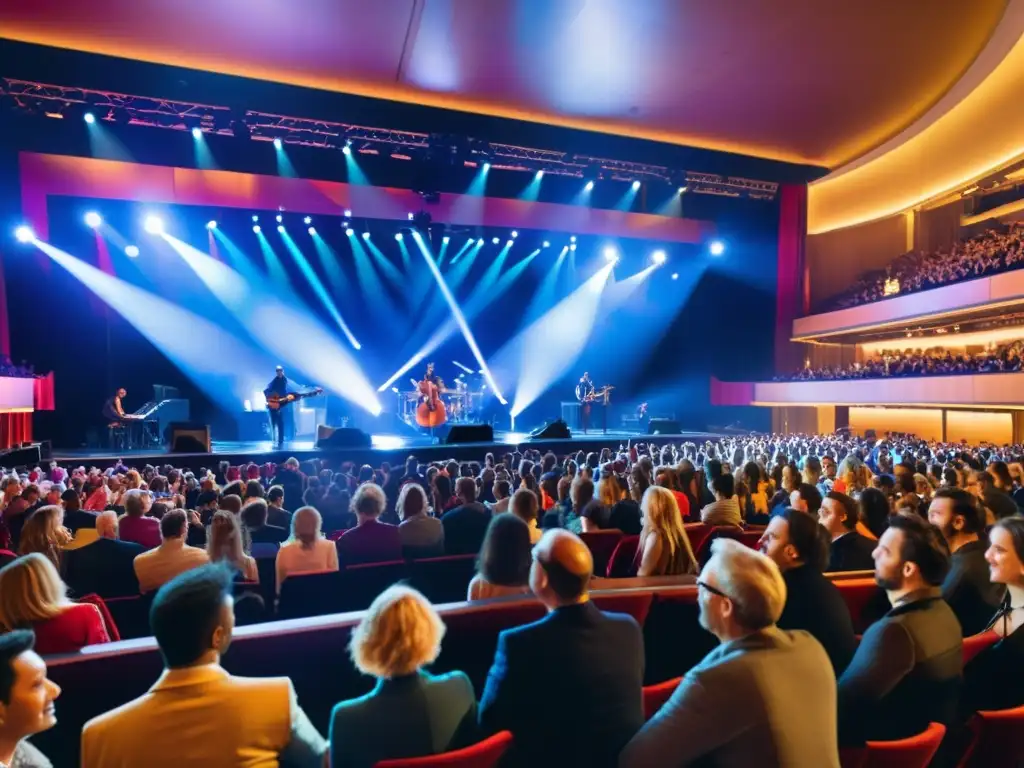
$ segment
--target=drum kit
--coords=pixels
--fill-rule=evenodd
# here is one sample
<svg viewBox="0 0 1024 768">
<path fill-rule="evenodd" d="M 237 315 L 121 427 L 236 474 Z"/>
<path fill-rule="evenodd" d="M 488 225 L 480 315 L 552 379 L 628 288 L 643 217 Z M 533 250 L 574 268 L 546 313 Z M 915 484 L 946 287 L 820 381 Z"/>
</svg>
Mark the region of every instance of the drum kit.
<svg viewBox="0 0 1024 768">
<path fill-rule="evenodd" d="M 439 380 L 438 397 L 443 403 L 447 423 L 468 423 L 478 417 L 482 406 L 484 391 L 483 384 L 475 392 L 463 378 L 457 378 L 454 383 L 454 388 L 447 388 L 443 380 Z M 425 398 L 418 388 L 411 391 L 401 393 L 403 420 L 410 424 L 417 424 L 417 410 Z"/>
</svg>

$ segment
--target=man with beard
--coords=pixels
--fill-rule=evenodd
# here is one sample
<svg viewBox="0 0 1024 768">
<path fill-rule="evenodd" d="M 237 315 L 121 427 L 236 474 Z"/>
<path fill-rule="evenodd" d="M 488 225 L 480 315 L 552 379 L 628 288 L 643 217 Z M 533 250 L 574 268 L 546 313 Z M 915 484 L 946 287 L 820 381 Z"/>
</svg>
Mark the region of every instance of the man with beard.
<svg viewBox="0 0 1024 768">
<path fill-rule="evenodd" d="M 865 740 L 897 740 L 921 733 L 932 721 L 948 725 L 955 716 L 962 668 L 962 636 L 959 622 L 939 591 L 950 566 L 949 550 L 939 530 L 916 515 L 893 515 L 875 550 L 875 580 L 887 593 L 892 609 L 868 629 L 838 685 L 839 701 L 840 744 L 853 746 L 863 744 Z"/>
<path fill-rule="evenodd" d="M 786 600 L 786 586 L 777 566 L 769 557 L 724 537 L 712 543 L 712 556 L 697 581 L 701 625 L 718 638 L 721 644 L 686 674 L 668 702 L 631 740 L 619 757 L 619 768 L 684 766 L 696 763 L 723 766 L 781 766 L 804 765 L 828 768 L 840 766 L 837 745 L 836 686 L 832 665 L 821 645 L 808 632 L 779 630 L 776 626 Z M 800 702 L 800 716 L 794 718 L 793 703 Z"/>
</svg>

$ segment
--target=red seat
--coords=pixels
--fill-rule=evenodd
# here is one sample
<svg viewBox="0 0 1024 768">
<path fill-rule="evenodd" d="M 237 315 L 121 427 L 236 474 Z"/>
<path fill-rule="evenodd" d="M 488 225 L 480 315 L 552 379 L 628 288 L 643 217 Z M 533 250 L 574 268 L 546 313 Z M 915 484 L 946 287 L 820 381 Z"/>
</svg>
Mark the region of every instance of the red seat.
<svg viewBox="0 0 1024 768">
<path fill-rule="evenodd" d="M 646 686 L 642 689 L 644 713 L 645 721 L 650 720 L 672 695 L 682 680 L 682 677 L 678 677 L 659 684 Z"/>
<path fill-rule="evenodd" d="M 683 525 L 690 542 L 692 550 L 696 553 L 713 527 L 705 523 L 698 522 L 694 523 L 687 523 Z"/>
<path fill-rule="evenodd" d="M 931 723 L 925 731 L 909 738 L 891 741 L 868 741 L 864 749 L 845 749 L 841 751 L 841 765 L 846 768 L 927 768 L 941 743 L 946 731 L 946 727 L 938 723 Z"/>
<path fill-rule="evenodd" d="M 384 760 L 376 763 L 374 768 L 491 768 L 498 765 L 499 761 L 512 744 L 513 737 L 510 731 L 502 731 L 485 740 L 466 748 L 437 755 L 415 758 Z"/>
<path fill-rule="evenodd" d="M 17 559 L 18 555 L 14 552 L 6 549 L 0 549 L 0 567 L 16 559 Z"/>
<path fill-rule="evenodd" d="M 594 604 L 603 611 L 628 614 L 634 618 L 642 628 L 653 603 L 653 594 L 649 592 L 635 592 L 625 591 L 621 593 L 592 594 L 591 599 Z"/>
<path fill-rule="evenodd" d="M 76 602 L 96 605 L 102 617 L 109 637 L 112 642 L 122 640 L 118 628 L 103 598 L 97 594 L 92 593 L 79 598 Z"/>
<path fill-rule="evenodd" d="M 608 564 L 624 533 L 617 529 L 610 529 L 581 533 L 580 538 L 586 544 L 592 555 L 594 564 L 593 569 L 594 574 L 606 574 Z"/>
<path fill-rule="evenodd" d="M 838 580 L 833 582 L 839 591 L 850 612 L 855 631 L 863 632 L 869 622 L 864 620 L 865 610 L 874 600 L 878 599 L 880 588 L 873 578 L 865 578 Z"/>
<path fill-rule="evenodd" d="M 747 544 L 743 537 L 748 534 L 741 528 L 733 526 L 713 526 L 707 533 L 701 543 L 700 547 L 695 549 L 695 554 L 698 564 L 701 569 L 707 564 L 711 557 L 711 546 L 714 540 L 720 538 L 731 538 Z M 756 546 L 756 542 L 752 546 Z"/>
<path fill-rule="evenodd" d="M 960 768 L 1016 768 L 1024 758 L 1024 706 L 1013 709 L 997 711 L 980 711 L 968 722 L 973 735 L 971 746 L 960 763 Z"/>
<path fill-rule="evenodd" d="M 619 541 L 609 560 L 606 573 L 607 578 L 624 578 L 635 576 L 637 569 L 635 561 L 640 538 L 639 536 L 623 536 Z"/>
<path fill-rule="evenodd" d="M 996 632 L 990 630 L 963 639 L 963 663 L 966 667 L 967 663 L 982 651 L 999 641 L 1000 637 Z"/>
</svg>

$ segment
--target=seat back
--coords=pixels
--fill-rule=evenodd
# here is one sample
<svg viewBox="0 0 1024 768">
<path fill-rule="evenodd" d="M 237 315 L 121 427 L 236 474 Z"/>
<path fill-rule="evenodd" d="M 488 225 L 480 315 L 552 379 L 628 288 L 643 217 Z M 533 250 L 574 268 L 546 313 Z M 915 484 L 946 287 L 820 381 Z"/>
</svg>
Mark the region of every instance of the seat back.
<svg viewBox="0 0 1024 768">
<path fill-rule="evenodd" d="M 721 538 L 729 538 L 734 539 L 746 544 L 747 542 L 743 540 L 744 535 L 750 536 L 742 528 L 731 526 L 713 526 L 701 543 L 700 547 L 695 550 L 695 554 L 700 570 L 704 567 L 711 558 L 711 546 L 714 540 Z"/>
<path fill-rule="evenodd" d="M 689 539 L 692 550 L 696 553 L 714 526 L 700 522 L 688 523 L 684 524 L 684 529 Z"/>
<path fill-rule="evenodd" d="M 466 599 L 469 584 L 476 572 L 476 555 L 451 555 L 413 560 L 409 565 L 410 584 L 420 591 L 434 604 L 460 602 Z"/>
<path fill-rule="evenodd" d="M 149 625 L 149 610 L 155 593 L 123 597 L 107 598 L 104 602 L 112 622 L 116 625 L 120 639 L 124 640 L 149 636 L 151 633 Z"/>
<path fill-rule="evenodd" d="M 856 632 L 863 633 L 880 611 L 884 613 L 888 608 L 888 599 L 873 578 L 867 578 L 839 580 L 834 582 L 850 612 L 851 617 Z"/>
<path fill-rule="evenodd" d="M 650 720 L 671 696 L 681 682 L 682 678 L 678 677 L 655 685 L 645 686 L 642 690 L 644 715 L 645 721 Z"/>
<path fill-rule="evenodd" d="M 375 764 L 375 768 L 490 768 L 497 766 L 502 757 L 512 744 L 513 740 L 512 732 L 502 731 L 475 745 L 458 750 L 437 755 L 416 758 L 379 761 Z"/>
<path fill-rule="evenodd" d="M 1024 706 L 1012 709 L 997 711 L 979 711 L 971 720 L 969 724 L 973 735 L 973 742 L 960 765 L 972 768 L 1016 768 L 1024 759 Z"/>
<path fill-rule="evenodd" d="M 938 723 L 931 723 L 927 729 L 920 734 L 904 739 L 889 741 L 867 741 L 866 746 L 866 768 L 927 768 L 938 749 L 946 732 L 945 726 Z"/>
<path fill-rule="evenodd" d="M 996 632 L 990 630 L 963 639 L 963 663 L 965 666 L 977 655 L 982 651 L 999 641 L 1000 637 Z"/>
<path fill-rule="evenodd" d="M 281 586 L 277 610 L 278 617 L 282 619 L 303 618 L 344 611 L 342 591 L 344 585 L 342 571 L 318 571 L 291 575 L 284 579 Z"/>
<path fill-rule="evenodd" d="M 586 544 L 592 555 L 594 565 L 592 570 L 596 574 L 606 574 L 608 564 L 624 533 L 617 529 L 610 529 L 581 533 L 580 538 Z"/>
<path fill-rule="evenodd" d="M 403 560 L 371 563 L 347 566 L 341 571 L 343 583 L 342 594 L 338 596 L 341 611 L 351 611 L 367 609 L 376 597 L 391 585 L 408 578 L 409 574 L 408 564 Z"/>
<path fill-rule="evenodd" d="M 77 599 L 76 602 L 96 605 L 102 617 L 109 637 L 112 642 L 121 640 L 121 638 L 118 627 L 114 619 L 103 598 L 96 594 L 89 594 Z"/>
<path fill-rule="evenodd" d="M 1 567 L 14 560 L 19 556 L 14 552 L 6 549 L 0 549 L 0 567 Z"/>
<path fill-rule="evenodd" d="M 632 616 L 642 628 L 645 623 L 653 601 L 653 594 L 649 592 L 624 592 L 617 593 L 613 592 L 604 594 L 597 592 L 591 594 L 591 600 L 598 608 L 605 612 L 622 613 Z"/>
<path fill-rule="evenodd" d="M 639 535 L 633 536 L 623 536 L 614 549 L 608 563 L 606 574 L 607 578 L 624 578 L 635 576 L 637 569 L 635 561 L 640 539 Z"/>
</svg>

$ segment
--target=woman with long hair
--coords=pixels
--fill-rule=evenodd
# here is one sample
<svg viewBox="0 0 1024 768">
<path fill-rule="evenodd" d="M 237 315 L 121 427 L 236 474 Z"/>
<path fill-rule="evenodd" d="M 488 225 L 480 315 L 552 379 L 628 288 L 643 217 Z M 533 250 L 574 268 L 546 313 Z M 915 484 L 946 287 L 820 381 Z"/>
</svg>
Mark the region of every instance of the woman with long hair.
<svg viewBox="0 0 1024 768">
<path fill-rule="evenodd" d="M 291 533 L 289 539 L 282 544 L 278 552 L 275 565 L 276 577 L 276 591 L 280 593 L 281 584 L 289 575 L 326 570 L 338 571 L 339 565 L 337 550 L 334 542 L 325 538 L 321 529 L 322 521 L 320 514 L 314 507 L 306 506 L 295 511 L 291 520 Z"/>
<path fill-rule="evenodd" d="M 652 485 L 645 493 L 641 503 L 642 527 L 637 555 L 638 576 L 652 576 L 694 574 L 698 572 L 697 562 L 686 533 L 675 497 L 669 489 Z"/>
<path fill-rule="evenodd" d="M 455 498 L 452 494 L 452 482 L 449 476 L 438 472 L 434 477 L 431 484 L 432 488 L 433 506 L 434 514 L 439 517 L 454 506 L 453 502 Z"/>
<path fill-rule="evenodd" d="M 64 512 L 60 506 L 52 505 L 39 508 L 27 518 L 22 528 L 19 547 L 19 554 L 38 553 L 47 558 L 56 568 L 60 568 L 63 548 L 73 539 L 72 535 L 63 525 Z"/>
<path fill-rule="evenodd" d="M 780 475 L 779 488 L 773 497 L 769 506 L 773 512 L 777 507 L 788 507 L 791 493 L 798 488 L 801 482 L 801 474 L 795 463 L 790 462 L 782 466 L 779 475 Z"/>
<path fill-rule="evenodd" d="M 244 581 L 259 582 L 256 560 L 245 552 L 242 529 L 237 516 L 229 512 L 219 511 L 214 514 L 210 524 L 207 539 L 207 552 L 211 563 L 224 561 L 231 565 Z"/>
<path fill-rule="evenodd" d="M 858 500 L 859 512 L 859 519 L 857 527 L 858 532 L 876 539 L 880 538 L 888 526 L 888 519 L 891 513 L 889 501 L 884 492 L 876 488 L 867 488 L 862 491 Z M 864 530 L 860 530 L 863 524 Z"/>
<path fill-rule="evenodd" d="M 751 461 L 743 465 L 742 474 L 742 480 L 747 489 L 746 504 L 740 506 L 748 523 L 759 524 L 767 524 L 769 511 L 769 500 L 768 493 L 771 487 L 763 478 L 761 467 L 755 462 Z"/>
<path fill-rule="evenodd" d="M 480 550 L 477 573 L 469 583 L 467 600 L 475 600 L 527 593 L 529 589 L 529 576 L 532 560 L 529 526 L 525 521 L 512 513 L 503 513 L 491 518 Z"/>
</svg>

